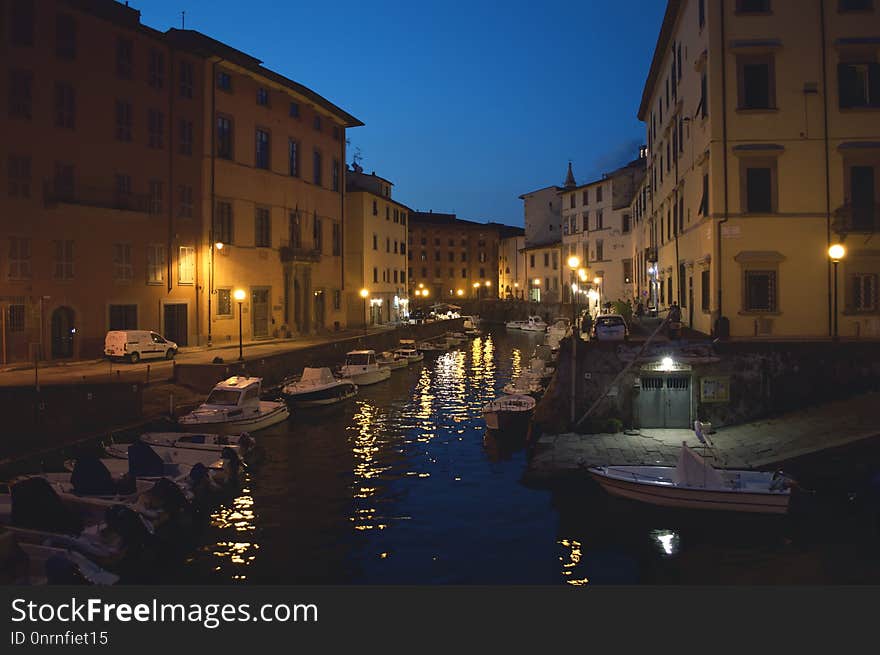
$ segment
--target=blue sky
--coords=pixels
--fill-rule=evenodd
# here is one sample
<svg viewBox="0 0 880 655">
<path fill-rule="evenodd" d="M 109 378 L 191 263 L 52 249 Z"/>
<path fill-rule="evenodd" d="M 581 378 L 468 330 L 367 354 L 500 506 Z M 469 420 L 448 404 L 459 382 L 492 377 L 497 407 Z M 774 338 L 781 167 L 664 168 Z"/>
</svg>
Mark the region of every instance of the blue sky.
<svg viewBox="0 0 880 655">
<path fill-rule="evenodd" d="M 366 126 L 350 130 L 349 164 L 355 148 L 360 148 L 363 167 L 395 182 L 395 198 L 416 210 L 454 212 L 463 218 L 523 225 L 522 193 L 563 181 L 569 159 L 580 184 L 634 158 L 645 134 L 636 113 L 665 7 L 665 0 L 641 0 L 637 3 L 590 0 L 571 2 L 412 1 L 406 2 L 280 2 L 276 0 L 131 0 L 131 6 L 141 11 L 142 22 L 159 30 L 181 26 L 180 11 L 186 10 L 186 28 L 198 30 L 261 59 L 265 65 L 309 87 L 362 120 Z"/>
</svg>

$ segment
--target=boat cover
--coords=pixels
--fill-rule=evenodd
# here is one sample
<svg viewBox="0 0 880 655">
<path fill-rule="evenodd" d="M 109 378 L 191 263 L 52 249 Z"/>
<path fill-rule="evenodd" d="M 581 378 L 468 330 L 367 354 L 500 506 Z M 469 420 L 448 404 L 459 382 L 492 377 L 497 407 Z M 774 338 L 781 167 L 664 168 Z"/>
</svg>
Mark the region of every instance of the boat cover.
<svg viewBox="0 0 880 655">
<path fill-rule="evenodd" d="M 304 386 L 316 386 L 334 383 L 335 379 L 330 369 L 325 367 L 323 368 L 305 368 L 301 377 L 300 384 Z"/>
<path fill-rule="evenodd" d="M 12 525 L 23 528 L 70 534 L 78 534 L 83 531 L 82 519 L 65 505 L 47 480 L 41 477 L 30 477 L 16 482 L 10 489 L 12 505 L 11 518 Z"/>
<path fill-rule="evenodd" d="M 114 495 L 118 492 L 112 476 L 108 469 L 97 457 L 91 456 L 77 458 L 71 477 L 74 492 L 83 495 Z"/>
<path fill-rule="evenodd" d="M 689 448 L 686 444 L 683 443 L 673 475 L 676 485 L 681 486 L 714 489 L 720 489 L 726 486 L 719 472 L 701 456 Z"/>
<path fill-rule="evenodd" d="M 165 463 L 159 454 L 149 445 L 139 440 L 137 440 L 128 447 L 128 454 L 129 474 L 133 477 L 156 477 L 163 476 L 165 472 Z"/>
</svg>

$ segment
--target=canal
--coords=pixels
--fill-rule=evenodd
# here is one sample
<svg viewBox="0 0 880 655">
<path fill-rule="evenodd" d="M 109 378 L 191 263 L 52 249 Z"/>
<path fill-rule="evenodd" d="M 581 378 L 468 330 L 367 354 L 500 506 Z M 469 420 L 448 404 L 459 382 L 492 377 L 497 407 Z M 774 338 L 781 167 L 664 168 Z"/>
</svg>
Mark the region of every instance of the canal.
<svg viewBox="0 0 880 655">
<path fill-rule="evenodd" d="M 149 582 L 279 584 L 766 584 L 880 581 L 875 533 L 863 515 L 835 509 L 816 519 L 697 515 L 639 508 L 607 498 L 589 482 L 550 490 L 529 489 L 520 482 L 527 458 L 522 443 L 499 443 L 486 435 L 480 410 L 527 362 L 540 336 L 497 329 L 450 352 L 394 372 L 390 381 L 362 388 L 359 396 L 340 407 L 296 412 L 289 422 L 256 434 L 264 453 L 239 495 L 218 507 L 186 556 L 159 567 Z"/>
</svg>

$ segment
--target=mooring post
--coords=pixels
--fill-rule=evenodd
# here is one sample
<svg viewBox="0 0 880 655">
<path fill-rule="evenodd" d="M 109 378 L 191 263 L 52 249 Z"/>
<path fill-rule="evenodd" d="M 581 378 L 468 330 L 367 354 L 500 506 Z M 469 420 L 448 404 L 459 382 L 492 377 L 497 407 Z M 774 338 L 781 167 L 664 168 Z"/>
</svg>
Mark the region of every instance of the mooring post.
<svg viewBox="0 0 880 655">
<path fill-rule="evenodd" d="M 146 375 L 146 385 L 150 384 L 151 365 L 147 364 Z"/>
<path fill-rule="evenodd" d="M 173 420 L 174 416 L 174 397 L 173 393 L 169 393 L 169 415 Z"/>
</svg>

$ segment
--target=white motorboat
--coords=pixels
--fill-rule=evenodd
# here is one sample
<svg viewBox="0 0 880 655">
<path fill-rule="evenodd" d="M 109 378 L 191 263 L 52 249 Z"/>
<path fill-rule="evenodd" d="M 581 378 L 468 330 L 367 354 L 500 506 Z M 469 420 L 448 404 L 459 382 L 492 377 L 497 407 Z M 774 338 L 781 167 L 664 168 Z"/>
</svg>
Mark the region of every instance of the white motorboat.
<svg viewBox="0 0 880 655">
<path fill-rule="evenodd" d="M 731 470 L 717 469 L 683 443 L 676 467 L 640 466 L 595 466 L 588 469 L 590 474 L 609 494 L 663 507 L 757 513 L 783 514 L 788 511 L 792 481 L 779 473 L 744 470 Z"/>
<path fill-rule="evenodd" d="M 488 429 L 502 432 L 520 430 L 527 426 L 536 406 L 536 399 L 528 395 L 519 394 L 515 395 L 504 395 L 494 400 L 483 407 L 483 415 Z"/>
<path fill-rule="evenodd" d="M 377 355 L 377 361 L 380 365 L 388 368 L 393 371 L 408 367 L 410 361 L 404 357 L 399 356 L 392 352 L 386 351 Z"/>
<path fill-rule="evenodd" d="M 306 367 L 298 381 L 284 386 L 281 390 L 282 397 L 290 404 L 296 407 L 310 407 L 331 405 L 343 402 L 357 395 L 358 387 L 352 380 L 336 378 L 329 368 L 310 368 Z"/>
<path fill-rule="evenodd" d="M 571 328 L 571 320 L 564 318 L 557 318 L 547 329 L 545 340 L 547 345 L 554 349 L 558 349 L 560 341 L 569 335 Z"/>
<path fill-rule="evenodd" d="M 505 327 L 508 329 L 514 329 L 518 330 L 522 329 L 523 324 L 524 325 L 525 321 L 519 320 L 513 320 L 505 323 Z"/>
<path fill-rule="evenodd" d="M 435 353 L 446 352 L 449 350 L 449 344 L 445 339 L 441 340 L 437 340 L 420 342 L 418 345 L 418 349 L 423 353 L 427 353 L 431 354 Z"/>
<path fill-rule="evenodd" d="M 424 355 L 416 347 L 416 342 L 413 340 L 400 340 L 400 346 L 393 352 L 400 357 L 405 357 L 409 363 L 423 361 Z"/>
<path fill-rule="evenodd" d="M 523 322 L 519 329 L 530 332 L 545 332 L 547 328 L 547 324 L 538 316 L 530 316 L 527 320 Z"/>
<path fill-rule="evenodd" d="M 554 373 L 554 369 L 547 366 L 544 360 L 539 358 L 532 358 L 529 365 L 528 372 L 529 376 L 542 382 L 547 381 L 551 378 Z"/>
<path fill-rule="evenodd" d="M 152 432 L 143 434 L 139 437 L 141 441 L 152 446 L 157 447 L 213 452 L 218 458 L 225 447 L 237 452 L 243 460 L 256 447 L 255 440 L 247 431 L 237 435 L 189 433 L 185 432 Z"/>
<path fill-rule="evenodd" d="M 341 374 L 343 378 L 352 382 L 359 386 L 371 385 L 389 379 L 391 375 L 391 370 L 378 364 L 374 350 L 359 350 L 348 352 L 346 362 L 341 369 Z"/>
<path fill-rule="evenodd" d="M 260 400 L 262 378 L 233 376 L 217 384 L 203 404 L 191 412 L 178 418 L 178 423 L 184 430 L 198 432 L 208 429 L 219 434 L 239 434 L 243 431 L 254 432 L 287 420 L 290 414 L 285 402 L 267 401 Z"/>
</svg>

